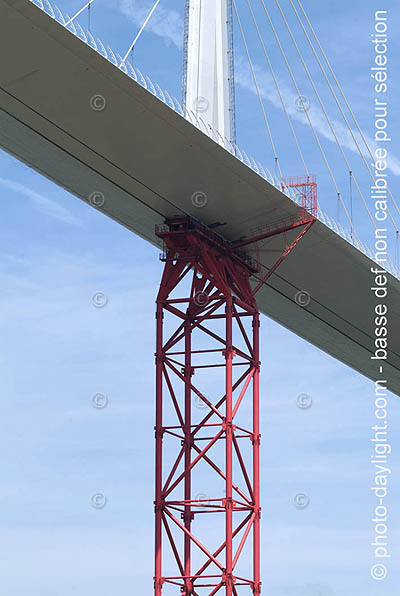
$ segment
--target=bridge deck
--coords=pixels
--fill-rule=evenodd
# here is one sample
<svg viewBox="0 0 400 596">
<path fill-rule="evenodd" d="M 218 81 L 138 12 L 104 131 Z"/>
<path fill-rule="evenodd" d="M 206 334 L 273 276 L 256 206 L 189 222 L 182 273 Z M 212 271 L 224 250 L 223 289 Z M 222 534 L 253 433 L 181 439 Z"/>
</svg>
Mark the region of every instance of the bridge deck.
<svg viewBox="0 0 400 596">
<path fill-rule="evenodd" d="M 85 201 L 96 190 L 105 195 L 104 213 L 155 245 L 160 243 L 154 232 L 155 224 L 162 224 L 165 217 L 187 214 L 194 216 L 205 224 L 224 223 L 217 231 L 228 240 L 234 241 L 273 221 L 294 218 L 300 208 L 293 201 L 84 43 L 28 0 L 0 0 L 0 50 L 3 57 L 0 74 L 0 144 L 4 149 Z M 316 346 L 370 378 L 379 375 L 377 363 L 370 360 L 374 350 L 374 313 L 375 299 L 370 289 L 374 279 L 369 269 L 375 265 L 371 259 L 318 220 L 295 250 L 258 294 L 258 303 L 261 311 Z M 400 395 L 400 281 L 388 273 L 390 328 L 388 359 L 384 364 L 384 374 L 392 391 Z M 90 108 L 90 99 L 98 93 L 108 102 L 104 111 L 96 111 Z M 307 291 L 311 297 L 310 305 L 302 308 L 294 300 L 299 291 Z M 207 194 L 207 204 L 201 208 L 195 206 L 190 197 L 198 191 Z M 270 266 L 275 255 L 263 252 L 261 258 L 264 268 Z"/>
</svg>

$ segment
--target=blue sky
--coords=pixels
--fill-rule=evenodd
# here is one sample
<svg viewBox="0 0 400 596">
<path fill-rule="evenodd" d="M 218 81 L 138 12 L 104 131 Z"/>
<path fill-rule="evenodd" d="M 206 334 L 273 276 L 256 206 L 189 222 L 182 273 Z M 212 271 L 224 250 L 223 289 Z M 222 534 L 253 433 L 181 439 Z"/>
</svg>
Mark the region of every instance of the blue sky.
<svg viewBox="0 0 400 596">
<path fill-rule="evenodd" d="M 157 250 L 2 152 L 0 156 L 1 220 L 0 252 L 2 357 L 0 361 L 1 399 L 0 560 L 0 591 L 11 596 L 34 596 L 139 595 L 152 593 L 153 530 L 154 302 L 162 267 Z M 263 549 L 263 592 L 275 596 L 397 596 L 400 581 L 399 472 L 399 399 L 392 396 L 389 408 L 392 477 L 388 497 L 391 561 L 387 580 L 377 583 L 370 578 L 373 505 L 370 429 L 375 424 L 372 383 L 264 317 L 262 321 Z M 370 41 L 374 10 L 388 8 L 392 25 L 390 59 L 392 64 L 390 125 L 393 132 L 391 187 L 397 192 L 400 159 L 398 96 L 399 41 L 393 36 L 400 14 L 400 2 L 371 0 L 342 2 L 303 0 L 365 133 L 371 136 L 373 91 L 369 71 L 373 59 Z M 160 10 L 135 50 L 134 64 L 179 98 L 182 55 L 181 47 L 183 0 L 161 0 Z M 238 144 L 271 169 L 273 164 L 256 99 L 249 82 L 243 49 L 237 37 L 237 110 Z M 91 18 L 91 31 L 124 55 L 151 2 L 95 0 Z M 281 112 L 270 95 L 263 58 L 254 37 L 249 41 L 263 86 L 284 173 L 296 175 L 302 172 Z M 312 171 L 318 176 L 320 203 L 332 217 L 338 216 L 335 195 L 300 114 L 296 123 Z M 359 204 L 355 204 L 355 222 L 364 240 L 372 245 L 372 234 Z M 325 145 L 346 195 L 347 174 L 328 139 Z M 290 104 L 295 98 L 270 38 L 271 53 Z M 60 9 L 71 15 L 82 6 L 81 0 L 59 0 Z M 298 493 L 307 493 L 311 504 L 304 510 L 295 509 L 292 498 Z M 303 411 L 296 406 L 296 397 L 303 392 L 313 397 L 312 407 Z M 95 410 L 91 399 L 97 391 L 108 395 L 108 407 Z M 101 291 L 109 298 L 105 308 L 94 308 L 91 297 Z M 106 507 L 93 509 L 90 498 L 97 492 L 107 496 Z M 368 182 L 355 155 L 353 164 L 368 195 Z M 310 91 L 304 82 L 304 93 L 317 111 Z M 81 23 L 87 25 L 87 15 L 81 15 Z"/>
</svg>

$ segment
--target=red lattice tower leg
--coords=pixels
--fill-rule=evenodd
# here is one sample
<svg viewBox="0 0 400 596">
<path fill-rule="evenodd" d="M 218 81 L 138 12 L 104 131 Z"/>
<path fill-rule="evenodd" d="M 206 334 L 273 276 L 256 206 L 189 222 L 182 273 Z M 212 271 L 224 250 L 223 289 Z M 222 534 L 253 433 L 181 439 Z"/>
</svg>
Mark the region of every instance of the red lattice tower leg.
<svg viewBox="0 0 400 596">
<path fill-rule="evenodd" d="M 166 247 L 164 270 L 157 301 L 156 404 L 155 596 L 179 594 L 212 596 L 218 592 L 227 596 L 260 593 L 260 564 L 259 367 L 259 314 L 250 284 L 250 277 L 254 271 L 250 262 L 241 256 L 230 251 L 210 233 L 186 220 L 177 220 L 165 228 L 158 229 L 157 235 L 163 239 Z M 167 449 L 163 450 L 166 440 L 175 445 L 175 457 L 166 465 Z M 202 465 L 212 481 L 202 494 L 196 494 L 205 478 Z M 205 391 L 202 385 L 211 375 L 215 382 Z M 253 574 L 249 577 L 239 570 L 251 567 Z M 239 425 L 239 421 L 248 418 L 248 427 Z M 193 408 L 193 397 L 197 400 L 199 408 Z M 168 455 L 173 451 L 168 445 Z"/>
</svg>

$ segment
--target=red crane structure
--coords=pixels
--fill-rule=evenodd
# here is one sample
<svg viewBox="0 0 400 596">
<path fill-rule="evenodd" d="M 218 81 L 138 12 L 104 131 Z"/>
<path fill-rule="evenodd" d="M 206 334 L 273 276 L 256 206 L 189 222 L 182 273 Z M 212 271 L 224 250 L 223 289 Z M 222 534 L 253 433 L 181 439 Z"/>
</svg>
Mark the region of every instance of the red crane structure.
<svg viewBox="0 0 400 596">
<path fill-rule="evenodd" d="M 156 382 L 155 578 L 155 596 L 181 593 L 185 596 L 213 595 L 219 592 L 227 596 L 239 596 L 240 590 L 257 595 L 261 592 L 260 569 L 260 511 L 259 316 L 255 294 L 290 253 L 315 222 L 314 216 L 302 208 L 299 220 L 280 223 L 249 238 L 231 243 L 192 218 L 172 218 L 156 228 L 156 235 L 163 240 L 165 248 L 162 258 L 165 264 L 157 299 Z M 256 244 L 278 235 L 283 235 L 292 230 L 300 230 L 279 256 L 274 266 L 262 276 L 258 262 L 240 250 L 244 246 Z M 211 487 L 213 494 L 196 493 L 196 476 L 203 464 L 213 472 Z M 200 529 L 207 513 L 214 516 L 212 528 L 216 531 L 218 543 L 212 544 L 215 537 Z M 209 396 L 201 385 L 208 380 L 213 380 L 213 396 Z M 164 540 L 170 553 L 165 557 Z M 167 574 L 164 570 L 173 566 L 173 570 Z M 247 572 L 252 559 L 252 573 Z M 199 406 L 193 409 L 193 398 Z"/>
</svg>

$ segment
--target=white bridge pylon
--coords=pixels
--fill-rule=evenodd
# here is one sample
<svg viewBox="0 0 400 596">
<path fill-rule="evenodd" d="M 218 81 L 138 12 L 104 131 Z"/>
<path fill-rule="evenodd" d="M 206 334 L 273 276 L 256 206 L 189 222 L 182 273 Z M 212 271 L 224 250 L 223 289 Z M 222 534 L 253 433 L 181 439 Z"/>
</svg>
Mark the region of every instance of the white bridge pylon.
<svg viewBox="0 0 400 596">
<path fill-rule="evenodd" d="M 234 141 L 234 110 L 231 80 L 233 76 L 232 58 L 228 53 L 233 51 L 230 42 L 231 29 L 232 25 L 230 5 L 231 0 L 190 0 L 187 4 L 187 22 L 185 43 L 186 53 L 185 59 L 186 71 L 186 87 L 184 91 L 186 107 L 195 113 L 197 118 L 202 118 L 206 125 L 210 125 L 226 139 Z"/>
</svg>

